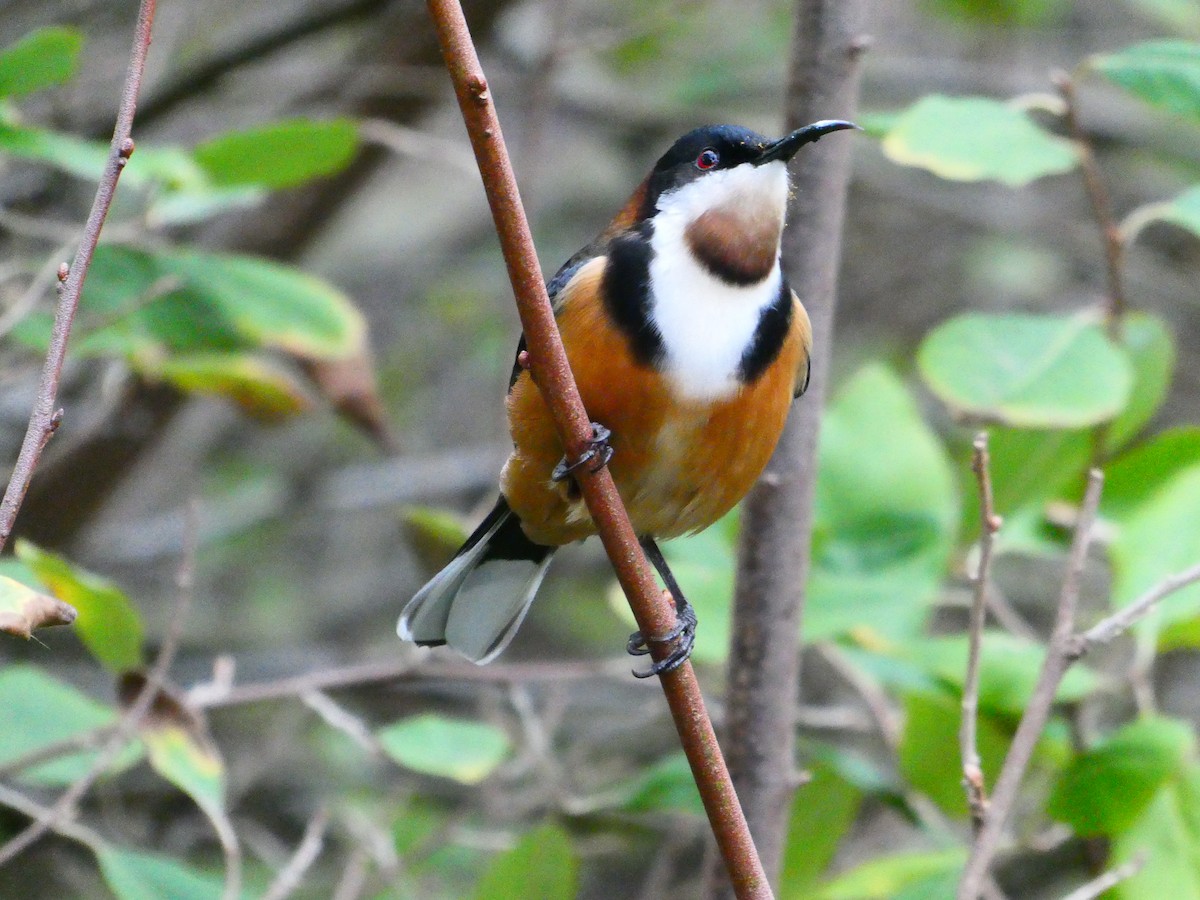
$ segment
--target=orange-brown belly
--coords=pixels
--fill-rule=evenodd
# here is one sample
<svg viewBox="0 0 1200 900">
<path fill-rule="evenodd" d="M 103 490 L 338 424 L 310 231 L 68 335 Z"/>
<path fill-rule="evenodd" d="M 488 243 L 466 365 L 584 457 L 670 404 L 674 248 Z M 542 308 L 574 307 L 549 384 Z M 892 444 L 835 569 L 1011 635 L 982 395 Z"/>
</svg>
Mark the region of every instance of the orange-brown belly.
<svg viewBox="0 0 1200 900">
<path fill-rule="evenodd" d="M 599 302 L 584 302 L 581 294 L 567 299 L 558 322 L 589 418 L 610 428 L 613 454 L 609 467 L 637 534 L 665 539 L 705 528 L 726 513 L 745 495 L 764 468 L 780 436 L 793 395 L 795 377 L 804 341 L 799 323 L 794 323 L 778 359 L 758 380 L 718 402 L 686 402 L 673 393 L 661 374 L 632 360 L 622 335 L 609 323 Z M 550 473 L 564 454 L 547 408 L 529 373 L 522 373 L 509 393 L 508 410 L 515 450 L 503 469 L 501 489 L 532 541 L 558 546 L 596 533 L 584 503 L 568 483 L 553 483 Z M 579 291 L 597 288 L 599 267 L 580 280 Z"/>
</svg>

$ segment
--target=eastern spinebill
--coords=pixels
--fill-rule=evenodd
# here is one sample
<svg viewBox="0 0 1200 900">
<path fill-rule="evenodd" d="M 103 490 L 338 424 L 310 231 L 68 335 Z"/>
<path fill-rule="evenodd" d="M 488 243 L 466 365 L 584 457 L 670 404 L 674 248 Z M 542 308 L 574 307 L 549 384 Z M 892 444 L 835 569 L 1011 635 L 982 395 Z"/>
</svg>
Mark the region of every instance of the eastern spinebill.
<svg viewBox="0 0 1200 900">
<path fill-rule="evenodd" d="M 522 360 L 522 337 L 506 397 L 513 450 L 502 471 L 497 504 L 449 563 L 408 601 L 397 626 L 401 637 L 425 645 L 447 644 L 477 664 L 489 662 L 507 646 L 527 613 L 556 548 L 596 533 L 572 473 L 581 467 L 607 464 L 641 543 L 675 599 L 678 625 L 669 635 L 630 637 L 629 653 L 647 654 L 649 643 L 670 642 L 669 651 L 645 675 L 669 671 L 688 657 L 694 640 L 695 618 L 655 542 L 702 530 L 723 516 L 744 496 L 762 472 L 781 435 L 792 400 L 807 387 L 811 333 L 808 315 L 780 269 L 780 247 L 789 192 L 787 163 L 800 148 L 831 132 L 856 127 L 848 121 L 818 121 L 773 142 L 742 126 L 703 126 L 683 136 L 661 157 L 608 227 L 564 264 L 547 285 L 566 353 L 594 431 L 594 443 L 581 460 L 568 461 L 545 402 Z"/>
</svg>

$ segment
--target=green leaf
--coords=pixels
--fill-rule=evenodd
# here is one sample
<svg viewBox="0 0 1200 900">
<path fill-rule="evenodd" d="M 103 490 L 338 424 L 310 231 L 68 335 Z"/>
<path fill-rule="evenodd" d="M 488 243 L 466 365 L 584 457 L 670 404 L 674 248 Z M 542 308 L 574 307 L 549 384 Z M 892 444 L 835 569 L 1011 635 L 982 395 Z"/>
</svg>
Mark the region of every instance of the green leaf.
<svg viewBox="0 0 1200 900">
<path fill-rule="evenodd" d="M 1137 8 L 1143 15 L 1177 33 L 1200 32 L 1200 5 L 1193 0 L 1129 0 L 1130 4 Z"/>
<path fill-rule="evenodd" d="M 187 866 L 169 857 L 125 848 L 105 846 L 96 850 L 96 856 L 106 883 L 119 900 L 161 900 L 166 897 L 175 900 L 217 900 L 222 896 L 223 888 L 222 880 Z"/>
<path fill-rule="evenodd" d="M 1141 503 L 1113 514 L 1118 530 L 1110 545 L 1109 552 L 1114 572 L 1113 603 L 1118 608 L 1129 603 L 1164 579 L 1193 565 L 1200 559 L 1200 530 L 1196 526 L 1196 512 L 1200 507 L 1200 465 L 1192 465 L 1178 470 L 1166 478 L 1155 478 L 1157 484 Z M 1136 630 L 1156 630 L 1166 624 L 1193 616 L 1200 607 L 1200 585 L 1193 585 L 1167 597 L 1146 619 L 1134 626 Z"/>
<path fill-rule="evenodd" d="M 1061 20 L 1065 11 L 1070 8 L 1066 0 L 985 0 L 925 0 L 920 6 L 925 10 L 950 20 L 991 25 L 1028 26 L 1047 25 Z"/>
<path fill-rule="evenodd" d="M 70 80 L 75 74 L 83 37 L 79 30 L 63 27 L 47 27 L 32 32 L 6 48 L 0 55 L 0 97 L 20 96 Z"/>
<path fill-rule="evenodd" d="M 526 834 L 514 848 L 498 856 L 492 863 L 477 884 L 474 895 L 479 900 L 525 900 L 536 897 L 540 900 L 574 900 L 578 887 L 578 863 L 565 830 L 549 823 Z"/>
<path fill-rule="evenodd" d="M 110 149 L 108 144 L 41 129 L 0 122 L 0 153 L 34 162 L 44 163 L 74 176 L 92 181 L 98 181 L 107 166 Z M 155 182 L 174 190 L 202 190 L 207 183 L 204 173 L 186 152 L 173 148 L 157 148 L 140 145 L 123 172 L 121 183 L 125 185 L 144 185 Z"/>
<path fill-rule="evenodd" d="M 1114 53 L 1095 57 L 1089 61 L 1090 67 L 1111 82 L 1127 90 L 1145 102 L 1169 113 L 1200 121 L 1200 43 L 1175 40 L 1164 40 L 1138 44 Z"/>
<path fill-rule="evenodd" d="M 39 628 L 72 623 L 77 616 L 77 610 L 58 599 L 47 595 L 19 581 L 0 574 L 0 632 L 27 640 L 31 639 L 32 632 Z"/>
<path fill-rule="evenodd" d="M 1200 769 L 1193 764 L 1180 778 L 1163 786 L 1145 808 L 1141 816 L 1112 841 L 1112 865 L 1119 865 L 1140 856 L 1146 860 L 1138 874 L 1114 888 L 1112 893 L 1115 900 L 1147 900 L 1151 898 L 1170 898 L 1174 900 L 1200 900 L 1200 773 Z"/>
<path fill-rule="evenodd" d="M 862 791 L 829 765 L 819 764 L 810 767 L 811 780 L 797 790 L 792 803 L 780 880 L 780 897 L 784 900 L 802 900 L 811 896 L 818 881 L 832 860 L 839 844 L 854 823 L 863 799 Z"/>
<path fill-rule="evenodd" d="M 1106 439 L 1110 452 L 1122 446 L 1141 431 L 1153 417 L 1166 397 L 1175 363 L 1175 344 L 1168 325 L 1159 317 L 1139 312 L 1131 314 L 1124 319 L 1122 342 L 1132 365 L 1133 385 L 1126 406 L 1108 428 Z"/>
<path fill-rule="evenodd" d="M 909 852 L 874 858 L 827 883 L 816 896 L 820 900 L 892 900 L 903 891 L 920 883 L 950 875 L 957 875 L 965 865 L 967 852 L 963 849 L 956 848 L 947 850 Z M 942 900 L 936 895 L 924 894 L 925 900 Z"/>
<path fill-rule="evenodd" d="M 978 97 L 952 97 L 929 94 L 899 116 L 882 143 L 883 152 L 896 163 L 925 169 L 943 178 L 958 181 L 995 180 L 1012 187 L 1023 186 L 1040 177 L 1071 171 L 1078 163 L 1077 153 L 1070 142 L 1041 130 L 1024 112 L 997 101 Z"/>
<path fill-rule="evenodd" d="M 1031 428 L 1081 428 L 1114 418 L 1127 404 L 1133 380 L 1128 356 L 1108 339 L 1100 325 L 1078 317 L 970 314 L 954 317 L 928 334 L 918 352 L 918 366 L 930 389 L 952 409 L 1002 423 Z"/>
<path fill-rule="evenodd" d="M 1048 801 L 1047 814 L 1069 825 L 1081 836 L 1117 836 L 1128 830 L 1138 819 L 1165 783 L 1179 775 L 1186 761 L 1195 754 L 1195 741 L 1190 724 L 1181 721 L 1162 718 L 1146 718 L 1124 726 L 1081 755 L 1062 773 Z"/>
<path fill-rule="evenodd" d="M 33 752 L 114 724 L 118 721 L 116 710 L 95 701 L 68 685 L 31 666 L 9 664 L 0 671 L 0 707 L 3 711 L 4 728 L 0 728 L 0 767 L 9 764 Z M 86 750 L 62 755 L 49 762 L 23 769 L 17 777 L 24 781 L 47 785 L 68 785 L 82 777 L 90 768 L 99 750 Z M 118 759 L 113 769 L 125 769 L 140 757 L 140 749 L 132 748 Z"/>
<path fill-rule="evenodd" d="M 1132 211 L 1122 224 L 1122 230 L 1127 242 L 1132 242 L 1146 225 L 1158 221 L 1174 224 L 1200 237 L 1200 185 L 1194 185 L 1170 201 L 1146 204 Z"/>
<path fill-rule="evenodd" d="M 150 379 L 165 381 L 186 392 L 228 397 L 246 412 L 266 421 L 274 421 L 312 408 L 312 400 L 294 376 L 277 363 L 258 355 L 247 353 L 195 353 L 177 355 L 164 360 L 141 358 L 135 361 L 138 373 Z"/>
<path fill-rule="evenodd" d="M 880 365 L 869 365 L 856 374 L 833 401 L 822 426 L 814 514 L 813 564 L 805 623 L 806 639 L 815 640 L 864 627 L 887 637 L 902 639 L 918 633 L 942 580 L 955 537 L 958 520 L 958 499 L 955 480 L 944 450 L 921 417 L 915 401 L 894 373 Z"/>
<path fill-rule="evenodd" d="M 653 812 L 674 811 L 703 816 L 705 812 L 690 766 L 685 755 L 681 752 L 669 755 L 649 767 L 637 780 L 630 795 L 621 806 L 631 812 Z"/>
<path fill-rule="evenodd" d="M 981 710 L 1015 718 L 1022 714 L 1032 696 L 1045 655 L 1045 649 L 1034 642 L 1003 632 L 989 631 L 984 634 L 980 658 L 979 706 Z M 924 639 L 907 643 L 898 649 L 906 658 L 923 668 L 961 696 L 964 685 L 968 652 L 968 638 L 965 634 Z M 1055 700 L 1061 703 L 1077 702 L 1092 693 L 1098 687 L 1098 679 L 1090 669 L 1077 665 L 1068 670 L 1059 687 Z"/>
<path fill-rule="evenodd" d="M 266 348 L 280 350 L 305 360 L 344 358 L 360 353 L 365 341 L 365 321 L 347 297 L 327 283 L 280 264 L 254 258 L 178 249 L 149 252 L 124 247 L 102 246 L 96 252 L 84 292 L 78 326 L 83 333 L 73 345 L 73 353 L 84 356 L 122 355 L 132 359 L 147 358 L 146 366 L 173 353 L 195 353 Z M 14 333 L 31 346 L 45 346 L 52 320 L 46 316 L 29 316 Z"/>
<path fill-rule="evenodd" d="M 241 131 L 227 133 L 199 145 L 194 149 L 194 157 L 218 187 L 253 186 L 283 188 L 298 185 L 315 178 L 336 173 L 347 166 L 356 152 L 358 141 L 356 124 L 346 119 L 321 122 L 298 118 Z"/>
<path fill-rule="evenodd" d="M 898 751 L 899 767 L 904 778 L 915 788 L 923 792 L 950 815 L 967 816 L 968 809 L 962 784 L 962 767 L 958 733 L 961 721 L 961 703 L 959 699 L 944 692 L 911 691 L 904 697 L 905 722 Z M 992 715 L 982 712 L 978 719 L 977 746 L 989 788 L 1000 769 L 1009 744 L 1009 730 Z"/>
<path fill-rule="evenodd" d="M 1152 440 L 1139 444 L 1119 457 L 1106 468 L 1104 489 L 1101 500 L 1101 512 L 1104 517 L 1118 519 L 1127 518 L 1171 480 L 1187 469 L 1200 464 L 1200 427 L 1188 427 L 1167 430 L 1155 436 Z"/>
<path fill-rule="evenodd" d="M 989 448 L 995 508 L 999 514 L 1008 518 L 1027 508 L 1034 508 L 1039 515 L 1046 502 L 1060 496 L 1070 488 L 1079 483 L 1091 462 L 1092 438 L 1089 430 L 1036 430 L 1000 427 L 989 429 Z M 974 534 L 978 534 L 978 506 L 976 502 L 972 511 L 976 521 Z M 1001 542 L 1006 540 L 1007 523 L 999 535 Z"/>
<path fill-rule="evenodd" d="M 225 770 L 222 760 L 212 744 L 181 723 L 152 718 L 141 731 L 151 765 L 158 774 L 185 793 L 213 820 L 225 821 Z"/>
<path fill-rule="evenodd" d="M 16 543 L 16 554 L 59 599 L 74 606 L 78 612 L 75 628 L 81 640 L 94 657 L 113 672 L 120 672 L 140 666 L 143 660 L 143 626 L 139 613 L 122 591 L 106 579 L 71 565 L 64 559 L 23 540 Z"/>
<path fill-rule="evenodd" d="M 423 506 L 411 506 L 403 509 L 401 514 L 405 535 L 410 545 L 431 574 L 445 566 L 466 540 L 470 533 L 458 516 L 441 509 Z"/>
<path fill-rule="evenodd" d="M 389 756 L 402 765 L 419 772 L 449 778 L 464 784 L 476 784 L 485 779 L 510 753 L 510 744 L 504 732 L 487 724 L 447 718 L 434 714 L 424 714 L 402 720 L 377 732 L 377 736 Z"/>
</svg>

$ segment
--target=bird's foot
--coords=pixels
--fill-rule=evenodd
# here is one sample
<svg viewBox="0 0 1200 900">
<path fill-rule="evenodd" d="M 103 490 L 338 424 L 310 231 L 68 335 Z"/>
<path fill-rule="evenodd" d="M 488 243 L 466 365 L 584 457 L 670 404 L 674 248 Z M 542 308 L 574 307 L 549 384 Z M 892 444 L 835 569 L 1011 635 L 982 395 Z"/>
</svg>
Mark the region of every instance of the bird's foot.
<svg viewBox="0 0 1200 900">
<path fill-rule="evenodd" d="M 665 635 L 648 639 L 639 631 L 633 633 L 627 643 L 627 651 L 630 655 L 641 656 L 651 653 L 649 644 L 666 644 L 674 642 L 675 646 L 666 657 L 653 663 L 646 671 L 633 670 L 633 675 L 638 678 L 646 678 L 672 671 L 677 668 L 690 657 L 695 643 L 695 634 L 698 621 L 694 608 L 685 600 L 677 603 L 677 620 L 675 626 Z"/>
<path fill-rule="evenodd" d="M 611 435 L 611 431 L 600 423 L 591 423 L 592 437 L 586 450 L 573 462 L 569 462 L 565 456 L 555 467 L 552 473 L 552 481 L 559 482 L 567 480 L 574 472 L 587 465 L 588 471 L 594 473 L 606 466 L 613 454 L 613 449 L 608 442 Z"/>
</svg>

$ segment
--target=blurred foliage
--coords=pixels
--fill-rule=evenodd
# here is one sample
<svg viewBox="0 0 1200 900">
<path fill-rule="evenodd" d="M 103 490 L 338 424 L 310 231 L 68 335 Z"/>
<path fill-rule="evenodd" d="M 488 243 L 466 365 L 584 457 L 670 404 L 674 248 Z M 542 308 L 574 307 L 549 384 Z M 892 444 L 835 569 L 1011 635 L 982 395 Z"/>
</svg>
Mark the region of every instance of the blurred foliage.
<svg viewBox="0 0 1200 900">
<path fill-rule="evenodd" d="M 951 896 L 964 861 L 965 805 L 957 740 L 967 651 L 957 605 L 977 550 L 979 507 L 969 466 L 969 431 L 990 429 L 1001 563 L 1062 558 L 1086 469 L 1105 465 L 1101 542 L 1114 610 L 1200 558 L 1200 427 L 1158 428 L 1183 350 L 1163 314 L 1135 308 L 1106 323 L 1104 309 L 1027 308 L 1043 284 L 1068 266 L 1031 236 L 1027 243 L 981 243 L 978 281 L 1015 283 L 1023 308 L 960 313 L 937 325 L 900 359 L 869 359 L 843 374 L 822 426 L 805 639 L 830 647 L 853 673 L 854 710 L 873 698 L 898 716 L 895 731 L 869 752 L 861 739 L 803 742 L 810 778 L 792 804 L 780 896 L 796 898 L 937 898 Z M 285 745 L 289 764 L 268 774 L 289 806 L 280 816 L 302 824 L 314 805 L 330 811 L 349 862 L 375 874 L 372 897 L 615 897 L 608 869 L 647 869 L 660 844 L 681 871 L 679 840 L 698 835 L 703 809 L 683 756 L 645 738 L 637 705 L 597 663 L 584 677 L 609 705 L 564 712 L 553 700 L 569 681 L 563 676 L 537 692 L 512 675 L 477 691 L 439 684 L 414 702 L 401 687 L 365 711 L 296 689 L 322 721 L 289 719 L 281 739 L 256 711 L 215 711 L 211 734 L 202 696 L 221 706 L 220 683 L 161 694 L 132 742 L 104 774 L 104 791 L 145 828 L 79 836 L 115 897 L 221 897 L 229 862 L 218 850 L 257 813 L 231 783 L 246 760 L 221 757 L 234 732 Z M 121 180 L 126 228 L 97 252 L 72 339 L 73 358 L 100 360 L 146 380 L 228 399 L 255 416 L 275 421 L 311 410 L 324 389 L 311 367 L 351 361 L 370 369 L 365 318 L 344 291 L 288 265 L 187 244 L 187 229 L 346 169 L 357 156 L 361 128 L 352 118 L 291 118 L 211 135 L 197 144 L 139 145 Z M 1018 813 L 1018 859 L 1038 857 L 1033 834 L 1051 820 L 1108 844 L 1105 866 L 1143 857 L 1142 872 L 1114 890 L 1119 898 L 1200 897 L 1200 774 L 1193 723 L 1163 712 L 1083 714 L 1129 691 L 1127 668 L 1143 680 L 1156 654 L 1200 652 L 1200 587 L 1191 587 L 1138 625 L 1122 670 L 1078 664 L 1061 684 L 1054 718 L 1039 742 Z M 784 4 L 749 5 L 735 28 L 721 5 L 645 3 L 627 11 L 631 19 L 578 53 L 580 67 L 614 88 L 625 113 L 646 119 L 739 102 L 746 91 L 779 86 L 792 20 Z M 884 156 L 923 186 L 993 182 L 1008 190 L 1079 175 L 1080 156 L 1052 99 L 934 95 L 864 117 Z M 138 596 L 66 557 L 23 542 L 0 565 L 0 629 L 31 639 L 45 603 L 70 604 L 92 678 L 139 686 L 156 618 Z M 86 774 L 129 701 L 82 692 L 42 663 L 0 668 L 0 774 L 29 792 L 66 785 Z M 0 157 L 94 182 L 107 161 L 108 146 L 28 121 L 17 102 L 74 79 L 83 40 L 77 31 L 52 27 L 31 33 L 0 54 Z M 1072 79 L 1130 97 L 1194 138 L 1200 114 L 1200 45 L 1183 39 L 1143 42 L 1082 60 Z M 1017 635 L 988 628 L 981 662 L 979 747 L 988 784 L 995 778 L 1046 653 L 1034 627 Z M 738 527 L 736 516 L 664 550 L 701 617 L 695 660 L 714 673 L 725 660 Z M 244 596 L 213 614 L 215 632 L 234 644 L 246 622 L 269 634 L 295 672 L 322 667 L 272 597 L 337 594 L 337 587 L 262 567 Z M 1200 238 L 1200 188 L 1187 165 L 1172 165 L 1168 175 L 1120 192 L 1139 199 L 1118 225 L 1126 251 L 1160 225 Z M 462 259 L 412 304 L 453 339 L 479 324 L 484 297 L 497 291 L 480 258 Z M 924 13 L 991 36 L 1003 29 L 1061 27 L 1070 5 L 1029 0 L 925 0 Z M 395 525 L 421 565 L 436 567 L 464 535 L 462 519 L 441 509 L 411 505 Z M 290 488 L 267 462 L 234 462 L 208 475 L 208 499 L 256 509 Z M 206 548 L 203 567 L 221 571 L 231 559 L 281 556 L 290 541 L 287 524 L 244 516 L 232 534 Z M 455 361 L 473 379 L 503 355 L 505 320 L 492 314 Z M 1200 28 L 1200 14 L 1188 0 L 1130 0 L 1148 16 L 1182 32 Z M 257 897 L 287 861 L 278 851 L 254 852 L 243 864 L 244 895 Z M 195 814 L 195 804 L 222 840 L 166 841 L 157 826 Z M 31 363 L 49 339 L 50 315 L 32 310 L 13 329 Z M 304 884 L 309 896 L 333 895 L 341 861 L 318 864 Z M 858 831 L 884 809 L 890 840 L 858 842 Z M 424 390 L 419 368 L 395 365 L 396 391 Z M 152 777 L 172 796 L 169 808 L 138 807 Z M 572 583 L 544 601 L 569 611 L 585 592 Z M 1107 136 L 1150 157 L 1163 149 L 1124 132 Z M 425 350 L 426 334 L 401 334 L 402 347 Z M 334 603 L 327 630 L 346 627 Z M 1045 577 L 1037 591 L 1051 598 L 1058 584 Z"/>
</svg>

